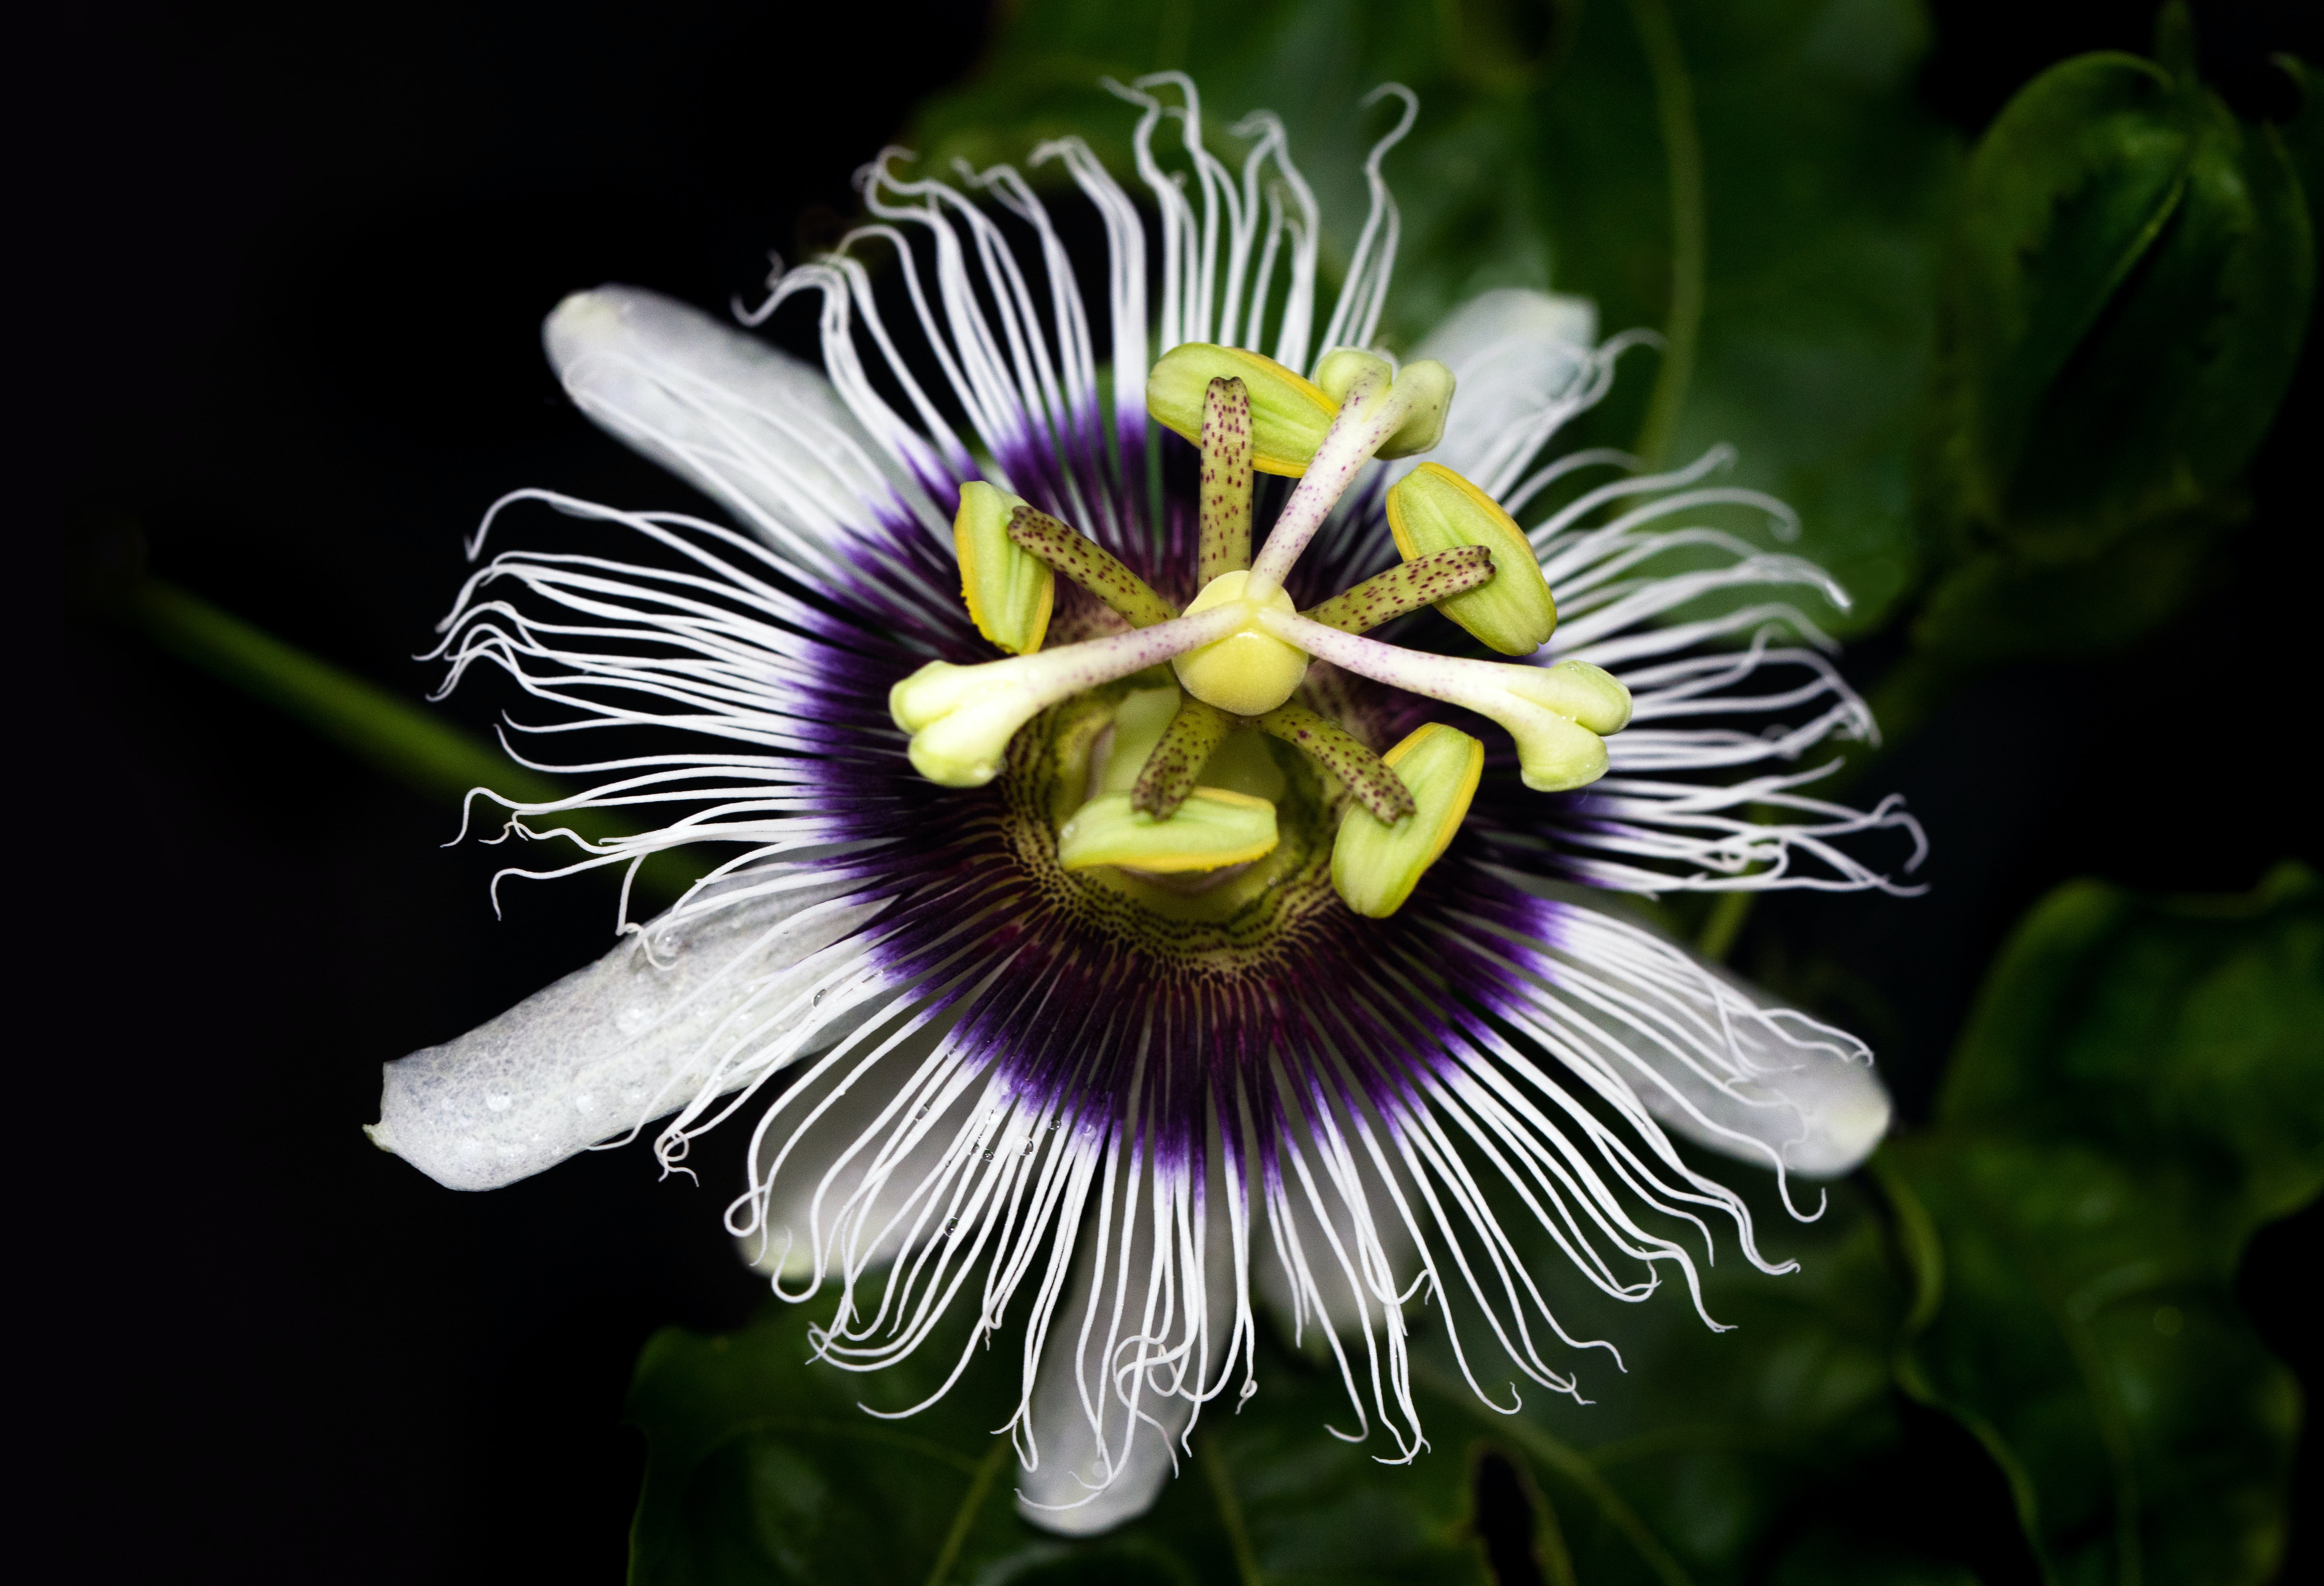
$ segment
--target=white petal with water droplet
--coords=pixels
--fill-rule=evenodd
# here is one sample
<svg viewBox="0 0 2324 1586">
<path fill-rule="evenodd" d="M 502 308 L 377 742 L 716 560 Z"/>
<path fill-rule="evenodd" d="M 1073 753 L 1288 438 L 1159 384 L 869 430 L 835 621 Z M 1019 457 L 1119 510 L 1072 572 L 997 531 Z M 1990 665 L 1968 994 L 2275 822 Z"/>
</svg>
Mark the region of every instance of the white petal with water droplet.
<svg viewBox="0 0 2324 1586">
<path fill-rule="evenodd" d="M 463 1037 L 385 1065 L 380 1122 L 368 1130 L 374 1141 L 450 1188 L 491 1189 L 535 1174 L 604 1139 L 617 1137 L 691 1102 L 726 1062 L 720 1089 L 736 1090 L 761 1072 L 764 1054 L 812 1011 L 811 986 L 862 945 L 846 938 L 879 908 L 836 899 L 843 886 L 825 882 L 745 902 L 667 927 L 660 923 Z"/>
</svg>

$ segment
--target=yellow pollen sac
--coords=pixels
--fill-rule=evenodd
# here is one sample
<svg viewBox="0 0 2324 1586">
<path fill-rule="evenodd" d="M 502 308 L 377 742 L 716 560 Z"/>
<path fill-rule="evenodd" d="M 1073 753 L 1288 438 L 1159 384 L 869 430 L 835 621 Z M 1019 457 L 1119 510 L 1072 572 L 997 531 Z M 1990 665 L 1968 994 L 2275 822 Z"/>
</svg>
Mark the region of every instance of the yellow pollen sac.
<svg viewBox="0 0 2324 1586">
<path fill-rule="evenodd" d="M 1401 908 L 1428 868 L 1443 854 L 1467 813 L 1480 779 L 1484 755 L 1480 741 L 1447 725 L 1431 723 L 1416 731 L 1382 756 L 1413 794 L 1416 810 L 1390 825 L 1381 822 L 1360 806 L 1351 806 L 1342 823 L 1333 851 L 1332 877 L 1335 890 L 1351 910 L 1367 917 L 1386 918 Z"/>
<path fill-rule="evenodd" d="M 1289 596 L 1279 586 L 1262 602 L 1243 602 L 1250 609 L 1245 625 L 1227 637 L 1175 658 L 1172 663 L 1182 686 L 1196 697 L 1233 715 L 1259 715 L 1286 703 L 1304 679 L 1309 659 L 1306 653 L 1259 630 L 1257 622 L 1261 605 L 1288 613 L 1296 613 Z M 1236 569 L 1214 578 L 1185 610 L 1189 616 L 1240 600 L 1250 573 Z"/>
<path fill-rule="evenodd" d="M 1494 650 L 1508 655 L 1531 655 L 1550 637 L 1557 622 L 1554 603 L 1528 541 L 1509 515 L 1472 483 L 1436 463 L 1423 463 L 1388 493 L 1388 519 L 1397 550 L 1406 561 L 1467 544 L 1485 547 L 1491 555 L 1496 575 L 1486 584 L 1436 602 L 1437 609 Z"/>
<path fill-rule="evenodd" d="M 1029 654 L 1039 650 L 1053 610 L 1055 576 L 1049 565 L 1011 541 L 1007 530 L 1014 510 L 1027 504 L 1019 498 L 981 481 L 963 484 L 953 532 L 964 600 L 975 626 L 984 638 L 1010 654 Z"/>
<path fill-rule="evenodd" d="M 1199 447 L 1209 383 L 1215 378 L 1238 378 L 1246 385 L 1250 408 L 1250 466 L 1262 474 L 1301 477 L 1335 418 L 1340 402 L 1289 368 L 1254 352 L 1207 344 L 1185 343 L 1173 348 L 1156 363 L 1148 377 L 1148 410 L 1156 421 Z"/>
<path fill-rule="evenodd" d="M 1388 392 L 1401 415 L 1374 455 L 1382 459 L 1394 459 L 1433 449 L 1442 438 L 1456 383 L 1450 370 L 1440 362 L 1422 359 L 1393 372 L 1386 360 L 1358 349 L 1342 347 L 1326 354 L 1315 368 L 1315 384 L 1333 403 L 1344 405 L 1360 381 L 1370 375 L 1388 381 Z"/>
<path fill-rule="evenodd" d="M 1198 787 L 1167 821 L 1133 810 L 1127 793 L 1109 794 L 1092 800 L 1065 821 L 1058 834 L 1058 861 L 1067 871 L 1113 864 L 1155 874 L 1207 871 L 1264 858 L 1278 843 L 1275 805 L 1267 800 L 1212 787 Z"/>
</svg>

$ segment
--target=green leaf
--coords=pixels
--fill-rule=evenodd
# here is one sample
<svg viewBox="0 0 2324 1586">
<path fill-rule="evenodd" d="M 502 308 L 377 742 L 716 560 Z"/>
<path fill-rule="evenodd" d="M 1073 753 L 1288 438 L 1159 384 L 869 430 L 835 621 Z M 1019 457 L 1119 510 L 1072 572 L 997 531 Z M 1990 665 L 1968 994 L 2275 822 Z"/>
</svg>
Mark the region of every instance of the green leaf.
<svg viewBox="0 0 2324 1586">
<path fill-rule="evenodd" d="M 1898 1436 L 1888 1358 L 1908 1302 L 1874 1200 L 1853 1183 L 1829 1185 L 1831 1205 L 1819 1222 L 1796 1223 L 1764 1192 L 1754 1195 L 1764 1253 L 1801 1262 L 1798 1272 L 1768 1276 L 1743 1262 L 1730 1238 L 1702 1274 L 1708 1313 L 1730 1331 L 1707 1328 L 1676 1282 L 1641 1305 L 1609 1302 L 1580 1281 L 1563 1258 L 1547 1248 L 1531 1253 L 1561 1321 L 1578 1338 L 1609 1339 L 1620 1351 L 1620 1367 L 1602 1351 L 1576 1351 L 1569 1362 L 1586 1404 L 1523 1383 L 1521 1413 L 1503 1418 L 1475 1399 L 1440 1334 L 1424 1334 L 1417 1374 L 1451 1412 L 1520 1454 L 1554 1511 L 1578 1580 L 1600 1586 L 1635 1581 L 1667 1586 L 1763 1580 L 1770 1553 L 1790 1558 L 1784 1537 L 1849 1517 L 1828 1504 L 1858 1468 L 1886 1454 Z M 1899 1555 L 1893 1572 L 1856 1540 L 1824 1535 L 1816 1545 L 1856 1561 L 1835 1580 L 1910 1580 L 1925 1563 Z M 1510 1391 L 1491 1371 L 1489 1338 L 1465 1338 L 1472 1367 L 1489 1391 L 1506 1404 Z M 1822 1579 L 1812 1548 L 1792 1572 L 1801 1581 Z M 1808 1188 L 1803 1211 L 1813 1212 L 1816 1190 Z"/>
<path fill-rule="evenodd" d="M 2242 515 L 2241 496 L 2232 497 L 2142 526 L 2088 558 L 2057 559 L 2023 556 L 2003 548 L 1979 551 L 1957 565 L 1932 587 L 1913 626 L 1914 641 L 1923 652 L 1954 668 L 2035 659 L 2065 659 L 2123 648 L 2160 626 L 2200 585 L 2206 558 L 2219 531 Z M 1909 714 L 1876 697 L 1883 727 L 1894 731 L 1908 724 Z"/>
<path fill-rule="evenodd" d="M 2163 903 L 2088 881 L 2063 888 L 2037 908 L 2002 953 L 1950 1074 L 1933 1133 L 1889 1145 L 1877 1161 L 1917 1269 L 1918 1293 L 1897 1370 L 1906 1390 L 1951 1413 L 1983 1443 L 2010 1480 L 2027 1535 L 2056 1580 L 2267 1580 L 2284 1546 L 2286 1489 L 2300 1417 L 2298 1387 L 2236 1310 L 2230 1286 L 2242 1246 L 2258 1222 L 2297 1208 L 2324 1187 L 2324 897 L 2310 873 L 2290 866 L 2248 899 Z"/>
<path fill-rule="evenodd" d="M 2145 256 L 2110 298 L 2103 318 L 2051 383 L 2025 438 L 2007 503 L 2012 541 L 2038 551 L 2053 538 L 2075 548 L 2101 545 L 2127 528 L 2198 506 L 2239 477 L 2265 436 L 2297 365 L 2307 327 L 2314 266 L 2312 239 L 2299 182 L 2277 140 L 2242 126 L 2212 94 L 2183 88 L 2172 104 L 2190 137 L 2182 197 Z"/>
<path fill-rule="evenodd" d="M 2193 78 L 2128 55 L 2096 53 L 2052 67 L 2007 105 L 1973 155 L 1947 283 L 1944 353 L 1923 466 L 1930 509 L 1952 547 L 1953 568 L 1933 591 L 1914 635 L 1923 651 L 1961 664 L 2117 648 L 2157 626 L 2191 593 L 2210 543 L 2246 512 L 2238 480 L 2271 426 L 2301 355 L 2313 290 L 2313 228 L 2292 161 L 2274 130 L 2247 128 Z"/>
<path fill-rule="evenodd" d="M 1360 164 L 1388 117 L 1359 103 L 1381 80 L 1405 81 L 1422 97 L 1421 120 L 1385 164 L 1404 220 L 1383 339 L 1407 350 L 1462 301 L 1493 286 L 1551 287 L 1596 299 L 1607 330 L 1644 325 L 1673 335 L 1670 366 L 1644 353 L 1628 359 L 1614 395 L 1572 438 L 1612 445 L 1666 439 L 1671 456 L 1690 457 L 1723 439 L 1742 450 L 1737 480 L 1784 495 L 1806 519 L 1801 548 L 1835 571 L 1858 599 L 1845 629 L 1874 626 L 1919 567 L 1908 485 L 1911 446 L 1931 346 L 1937 238 L 1956 161 L 1950 139 L 1916 106 L 1911 87 L 1928 29 L 1914 0 L 1783 0 L 1746 7 L 1664 7 L 1660 0 L 1556 7 L 1545 25 L 1528 25 L 1525 7 L 1468 0 L 1426 7 L 1377 0 L 1194 0 L 1154 16 L 1088 0 L 1027 0 L 1002 26 L 978 78 L 925 105 L 909 140 L 929 169 L 1023 160 L 1039 140 L 1075 133 L 1129 180 L 1130 111 L 1096 86 L 1167 66 L 1190 71 L 1204 94 L 1205 143 L 1233 154 L 1226 125 L 1259 106 L 1278 111 L 1323 208 L 1325 308 L 1367 208 Z"/>
<path fill-rule="evenodd" d="M 947 1397 L 908 1420 L 877 1420 L 857 1404 L 902 1409 L 933 1391 L 952 1358 L 936 1339 L 896 1368 L 864 1376 L 810 1363 L 802 1311 L 783 1305 L 737 1333 L 706 1337 L 669 1328 L 647 1345 L 632 1384 L 628 1417 L 648 1434 L 650 1462 L 632 1535 L 632 1581 L 644 1586 L 705 1586 L 722 1581 L 1078 1582 L 1204 1582 L 1245 1580 L 1244 1560 L 1269 1582 L 1484 1582 L 1482 1553 L 1470 1536 L 1469 1466 L 1456 1434 L 1411 1467 L 1379 1464 L 1379 1443 L 1350 1446 L 1323 1430 L 1347 1418 L 1338 1380 L 1270 1348 L 1261 1360 L 1261 1391 L 1237 1413 L 1223 1400 L 1204 1414 L 1192 1462 L 1145 1517 L 1091 1541 L 1059 1538 L 1024 1523 L 1013 1510 L 1016 1464 L 1007 1439 L 993 1434 L 1013 1410 L 1015 1347 L 1000 1343 L 981 1353 Z"/>
<path fill-rule="evenodd" d="M 2278 54 L 2272 59 L 2292 79 L 2301 93 L 2301 106 L 2292 119 L 2276 134 L 2301 183 L 2309 214 L 2311 242 L 2324 230 L 2324 219 L 2319 219 L 2319 205 L 2324 205 L 2324 80 L 2311 65 L 2290 54 Z"/>
<path fill-rule="evenodd" d="M 1956 272 L 1956 314 L 1971 487 L 1986 513 L 1998 518 L 2014 484 L 2036 413 L 2077 347 L 2174 215 L 2185 195 L 2192 134 L 2177 111 L 2170 76 L 2151 62 L 2125 53 L 2080 56 L 2050 69 L 2015 96 L 1992 124 L 1970 161 L 1962 207 Z"/>
</svg>

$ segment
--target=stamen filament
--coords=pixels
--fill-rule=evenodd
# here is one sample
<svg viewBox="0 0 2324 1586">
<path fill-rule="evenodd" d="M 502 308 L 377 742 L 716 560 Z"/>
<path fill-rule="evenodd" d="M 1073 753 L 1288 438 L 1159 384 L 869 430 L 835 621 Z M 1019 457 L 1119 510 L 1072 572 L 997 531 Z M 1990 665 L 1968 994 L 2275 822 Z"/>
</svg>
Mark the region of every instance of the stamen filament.
<svg viewBox="0 0 2324 1586">
<path fill-rule="evenodd" d="M 1221 574 L 1250 567 L 1253 493 L 1251 416 L 1249 389 L 1240 378 L 1222 377 L 1210 380 L 1205 395 L 1201 439 L 1202 468 L 1199 503 L 1199 584 L 1205 586 Z"/>
<path fill-rule="evenodd" d="M 1339 779 L 1376 819 L 1391 825 L 1415 810 L 1414 798 L 1396 771 L 1340 724 L 1300 705 L 1287 705 L 1251 719 L 1258 728 L 1302 750 Z"/>
<path fill-rule="evenodd" d="M 1400 426 L 1406 404 L 1397 400 L 1384 367 L 1360 374 L 1254 562 L 1244 592 L 1247 598 L 1261 601 L 1278 588 L 1303 549 L 1362 466 Z"/>
<path fill-rule="evenodd" d="M 1416 558 L 1366 580 L 1300 614 L 1311 621 L 1355 635 L 1492 580 L 1496 570 L 1490 549 L 1482 544 L 1454 547 Z"/>
<path fill-rule="evenodd" d="M 1176 712 L 1147 760 L 1130 793 L 1130 808 L 1160 820 L 1167 820 L 1194 791 L 1204 766 L 1233 724 L 1233 717 L 1193 696 L 1184 696 Z"/>
<path fill-rule="evenodd" d="M 1028 504 L 1013 510 L 1006 529 L 1010 541 L 1041 560 L 1110 607 L 1137 629 L 1149 627 L 1173 619 L 1179 613 L 1171 604 L 1102 546 L 1059 521 Z"/>
<path fill-rule="evenodd" d="M 1338 667 L 1397 688 L 1466 707 L 1496 721 L 1517 741 L 1524 781 L 1537 791 L 1558 791 L 1585 785 L 1603 775 L 1608 762 L 1601 735 L 1620 730 L 1629 720 L 1628 691 L 1609 674 L 1590 664 L 1570 660 L 1551 668 L 1427 654 L 1349 634 L 1289 613 L 1270 609 L 1259 613 L 1258 626 L 1278 640 Z"/>
</svg>

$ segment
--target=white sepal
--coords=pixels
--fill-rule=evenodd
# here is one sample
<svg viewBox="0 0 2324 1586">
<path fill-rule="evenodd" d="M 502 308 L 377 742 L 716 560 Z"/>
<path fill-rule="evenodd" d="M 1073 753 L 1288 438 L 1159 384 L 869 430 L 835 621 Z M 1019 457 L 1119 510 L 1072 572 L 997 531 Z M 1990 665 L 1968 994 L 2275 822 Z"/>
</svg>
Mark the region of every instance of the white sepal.
<svg viewBox="0 0 2324 1586">
<path fill-rule="evenodd" d="M 463 1037 L 384 1065 L 380 1122 L 366 1129 L 374 1141 L 451 1189 L 482 1190 L 513 1183 L 682 1107 L 715 1083 L 715 1095 L 750 1083 L 813 1010 L 813 984 L 859 949 L 845 941 L 880 906 L 846 901 L 842 883 L 806 881 L 798 889 L 759 896 L 735 907 L 657 921 L 588 967 L 572 973 Z"/>
</svg>

